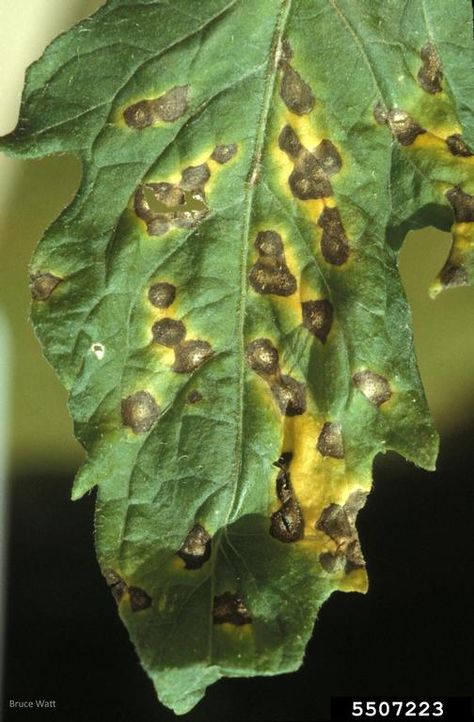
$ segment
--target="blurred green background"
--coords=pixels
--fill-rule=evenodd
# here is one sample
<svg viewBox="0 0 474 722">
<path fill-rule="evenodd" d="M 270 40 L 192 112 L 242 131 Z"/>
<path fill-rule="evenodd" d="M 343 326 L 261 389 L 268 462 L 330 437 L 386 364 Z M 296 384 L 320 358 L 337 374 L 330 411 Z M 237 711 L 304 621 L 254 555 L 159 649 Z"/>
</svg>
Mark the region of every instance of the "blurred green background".
<svg viewBox="0 0 474 722">
<path fill-rule="evenodd" d="M 66 394 L 43 357 L 28 320 L 29 297 L 27 268 L 34 246 L 48 225 L 71 199 L 78 185 L 80 169 L 77 160 L 68 156 L 57 156 L 37 161 L 17 161 L 0 157 L 0 303 L 10 331 L 11 346 L 10 383 L 11 424 L 10 429 L 10 467 L 16 472 L 33 468 L 76 468 L 83 456 L 79 444 L 74 440 L 66 406 Z M 474 397 L 474 289 L 449 290 L 433 301 L 428 298 L 428 286 L 444 262 L 449 248 L 449 236 L 433 229 L 413 233 L 406 239 L 401 256 L 401 272 L 412 309 L 418 360 L 428 399 L 437 426 L 443 436 L 453 433 L 470 419 Z M 0 0 L 0 35 L 1 61 L 0 88 L 0 135 L 11 131 L 16 123 L 25 68 L 38 57 L 49 41 L 103 4 L 95 0 Z"/>
</svg>

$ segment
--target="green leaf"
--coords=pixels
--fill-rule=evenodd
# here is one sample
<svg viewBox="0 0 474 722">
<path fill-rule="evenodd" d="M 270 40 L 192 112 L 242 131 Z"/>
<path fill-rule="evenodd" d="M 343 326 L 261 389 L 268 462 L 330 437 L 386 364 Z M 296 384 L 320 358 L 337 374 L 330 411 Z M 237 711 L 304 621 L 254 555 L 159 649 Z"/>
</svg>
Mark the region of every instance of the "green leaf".
<svg viewBox="0 0 474 722">
<path fill-rule="evenodd" d="M 371 485 L 371 466 L 375 454 L 392 449 L 424 468 L 434 468 L 437 443 L 416 365 L 409 312 L 397 268 L 398 250 L 408 229 L 432 224 L 453 231 L 453 250 L 432 291 L 469 282 L 473 274 L 474 200 L 472 30 L 470 2 L 351 0 L 179 0 L 175 2 L 111 0 L 95 15 L 56 40 L 28 72 L 18 128 L 0 142 L 4 151 L 20 158 L 72 151 L 83 160 L 83 178 L 77 197 L 45 233 L 31 265 L 32 317 L 45 353 L 69 391 L 76 433 L 89 455 L 73 486 L 75 500 L 97 485 L 96 539 L 99 561 L 142 662 L 163 702 L 178 713 L 187 712 L 219 677 L 275 674 L 298 669 L 319 608 L 335 589 L 365 591 L 367 580 L 355 524 Z"/>
</svg>

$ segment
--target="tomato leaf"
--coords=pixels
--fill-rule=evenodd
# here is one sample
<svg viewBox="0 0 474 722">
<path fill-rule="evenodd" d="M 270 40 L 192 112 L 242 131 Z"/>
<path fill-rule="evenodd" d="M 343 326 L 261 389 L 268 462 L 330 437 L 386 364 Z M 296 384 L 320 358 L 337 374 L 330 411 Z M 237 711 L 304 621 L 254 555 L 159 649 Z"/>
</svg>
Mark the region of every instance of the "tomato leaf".
<svg viewBox="0 0 474 722">
<path fill-rule="evenodd" d="M 298 669 L 319 608 L 334 590 L 366 591 L 367 579 L 355 521 L 370 489 L 373 456 L 393 449 L 420 466 L 433 469 L 438 445 L 416 366 L 409 310 L 397 267 L 398 252 L 407 230 L 431 224 L 454 233 L 451 253 L 432 290 L 471 282 L 474 209 L 472 25 L 470 2 L 342 0 L 175 0 L 109 0 L 99 12 L 57 39 L 28 71 L 18 127 L 0 145 L 10 155 L 31 158 L 59 152 L 75 152 L 83 162 L 83 179 L 76 198 L 46 232 L 31 263 L 32 318 L 45 353 L 69 391 L 76 434 L 89 455 L 74 484 L 75 500 L 97 485 L 96 540 L 99 562 L 142 662 L 163 702 L 178 713 L 187 712 L 219 677 L 275 674 Z"/>
</svg>

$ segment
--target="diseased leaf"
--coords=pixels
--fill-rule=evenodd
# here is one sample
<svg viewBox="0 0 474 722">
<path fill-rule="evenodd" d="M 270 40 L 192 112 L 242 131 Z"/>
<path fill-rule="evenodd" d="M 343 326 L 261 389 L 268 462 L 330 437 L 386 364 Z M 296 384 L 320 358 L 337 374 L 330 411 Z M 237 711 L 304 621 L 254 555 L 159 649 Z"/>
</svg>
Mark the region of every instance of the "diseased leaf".
<svg viewBox="0 0 474 722">
<path fill-rule="evenodd" d="M 95 15 L 56 40 L 28 73 L 19 126 L 0 143 L 5 152 L 25 158 L 66 151 L 80 155 L 85 173 L 77 197 L 45 234 L 31 264 L 33 322 L 46 354 L 68 389 L 77 437 L 89 452 L 72 491 L 76 500 L 97 485 L 96 542 L 100 565 L 143 663 L 163 703 L 184 714 L 201 698 L 207 685 L 226 675 L 278 674 L 298 668 L 320 604 L 336 589 L 366 591 L 367 579 L 355 521 L 369 491 L 373 456 L 391 448 L 422 467 L 433 469 L 438 445 L 417 371 L 408 309 L 397 267 L 397 252 L 408 229 L 431 224 L 453 231 L 453 249 L 432 291 L 472 280 L 474 204 L 472 29 L 470 2 L 351 0 L 182 0 L 174 2 L 111 0 Z"/>
</svg>

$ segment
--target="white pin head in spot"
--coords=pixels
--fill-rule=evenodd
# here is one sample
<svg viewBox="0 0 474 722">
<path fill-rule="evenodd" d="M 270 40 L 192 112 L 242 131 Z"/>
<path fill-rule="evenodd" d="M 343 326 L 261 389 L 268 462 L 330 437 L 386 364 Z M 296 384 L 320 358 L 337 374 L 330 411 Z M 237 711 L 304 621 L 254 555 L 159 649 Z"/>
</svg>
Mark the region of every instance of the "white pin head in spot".
<svg viewBox="0 0 474 722">
<path fill-rule="evenodd" d="M 90 349 L 93 354 L 95 355 L 98 360 L 102 360 L 104 358 L 105 352 L 105 346 L 100 343 L 96 342 L 94 343 L 93 343 Z"/>
</svg>

